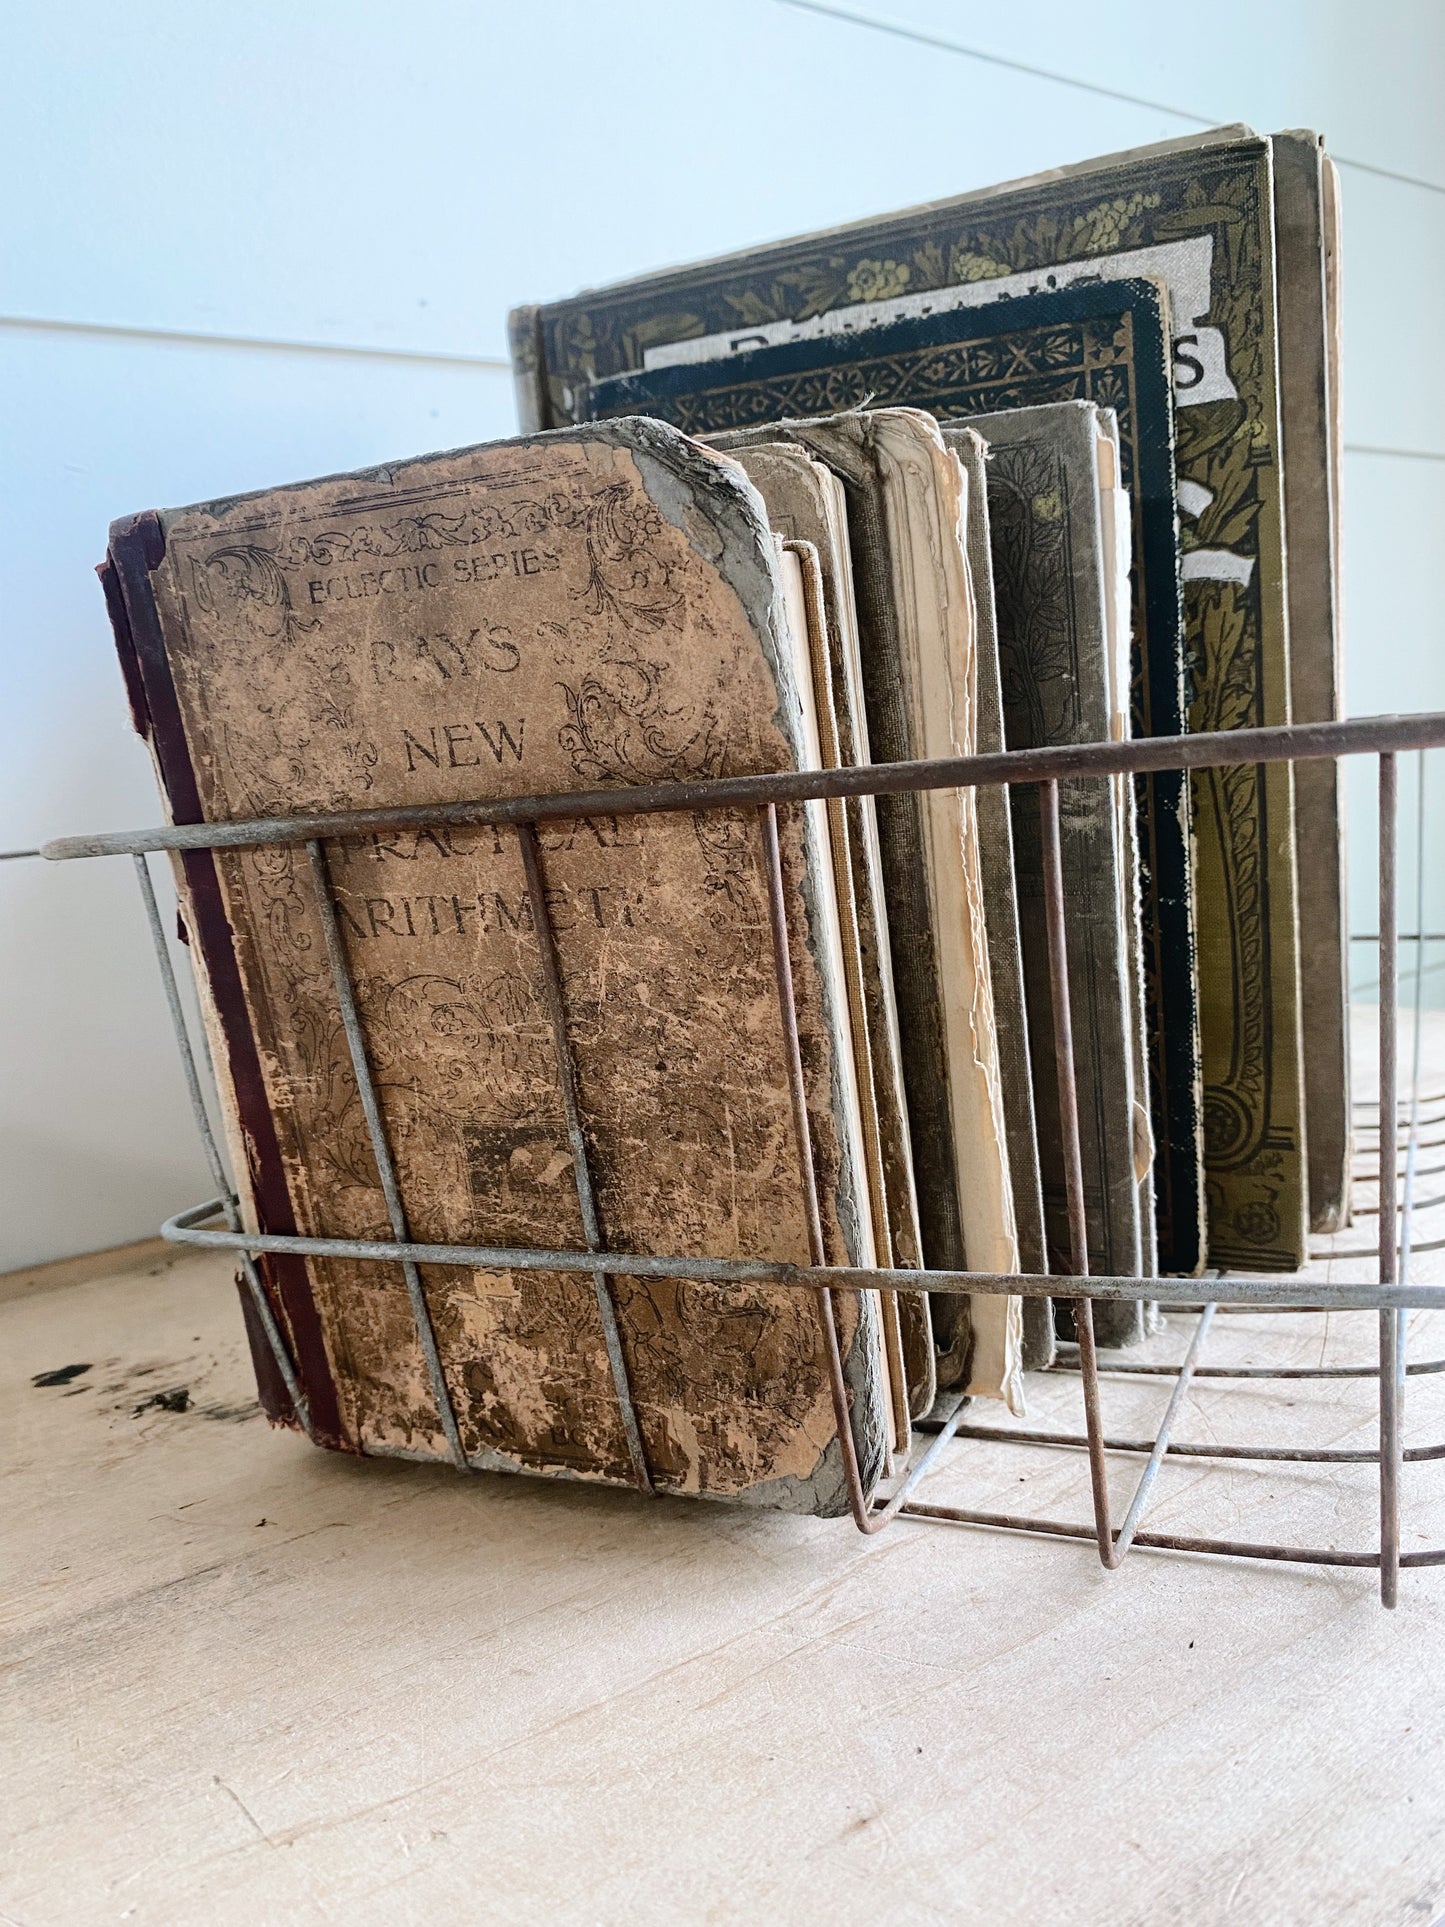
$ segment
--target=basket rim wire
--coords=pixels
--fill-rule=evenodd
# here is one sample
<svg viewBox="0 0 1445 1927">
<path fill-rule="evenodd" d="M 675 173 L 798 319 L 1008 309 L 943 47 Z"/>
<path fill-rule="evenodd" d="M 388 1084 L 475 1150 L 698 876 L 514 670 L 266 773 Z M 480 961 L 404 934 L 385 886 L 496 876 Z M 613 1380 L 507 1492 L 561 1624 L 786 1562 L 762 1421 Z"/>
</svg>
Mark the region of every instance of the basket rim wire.
<svg viewBox="0 0 1445 1927">
<path fill-rule="evenodd" d="M 870 1536 L 900 1517 L 1094 1541 L 1103 1567 L 1116 1570 L 1133 1547 L 1280 1562 L 1378 1569 L 1382 1603 L 1396 1604 L 1400 1569 L 1445 1564 L 1445 1547 L 1400 1552 L 1400 1466 L 1445 1458 L 1445 1444 L 1403 1448 L 1400 1416 L 1407 1375 L 1445 1372 L 1445 1358 L 1405 1362 L 1405 1316 L 1410 1309 L 1445 1309 L 1445 1287 L 1412 1283 L 1408 1257 L 1445 1247 L 1445 1239 L 1415 1240 L 1414 1214 L 1445 1202 L 1445 1193 L 1417 1196 L 1418 1153 L 1445 1140 L 1424 1134 L 1445 1120 L 1445 1091 L 1420 1091 L 1420 1020 L 1424 950 L 1437 933 L 1423 931 L 1424 751 L 1445 745 L 1445 713 L 1426 713 L 920 761 L 316 815 L 191 824 L 55 839 L 32 853 L 54 861 L 129 854 L 134 862 L 193 1111 L 217 1197 L 167 1219 L 161 1235 L 172 1242 L 236 1250 L 249 1300 L 304 1432 L 313 1433 L 303 1388 L 255 1260 L 263 1251 L 400 1263 L 442 1428 L 457 1467 L 471 1471 L 443 1371 L 420 1267 L 427 1262 L 592 1275 L 635 1485 L 654 1491 L 616 1322 L 612 1277 L 623 1275 L 763 1283 L 812 1291 L 817 1306 L 851 1517 Z M 1378 1243 L 1319 1255 L 1377 1258 L 1377 1282 L 1326 1287 L 1292 1277 L 1209 1277 L 1218 1294 L 1201 1302 L 1200 1281 L 1090 1275 L 1071 1028 L 1059 819 L 1059 780 L 1360 755 L 1378 757 L 1380 1095 L 1377 1115 L 1397 1118 L 1395 1168 L 1359 1174 L 1379 1187 Z M 777 824 L 778 807 L 822 798 L 1028 782 L 1040 790 L 1047 937 L 1070 1238 L 1069 1273 L 1050 1276 L 830 1267 L 825 1265 L 792 984 Z M 577 1084 L 536 824 L 604 808 L 615 815 L 748 808 L 759 812 L 791 1108 L 804 1179 L 810 1265 L 645 1256 L 603 1249 L 577 1098 Z M 587 1246 L 582 1253 L 412 1241 L 335 917 L 325 843 L 378 830 L 440 824 L 508 824 L 517 834 L 536 928 Z M 216 1139 L 147 861 L 149 853 L 305 845 L 338 1003 L 392 1231 L 390 1241 L 284 1237 L 246 1230 Z M 1059 1296 L 1066 1277 L 1078 1355 L 1057 1368 L 1081 1377 L 1085 1418 L 1083 1434 L 972 1425 L 961 1397 L 948 1417 L 915 1424 L 920 1441 L 886 1500 L 865 1491 L 849 1417 L 834 1293 L 850 1289 Z M 1358 1551 L 1145 1531 L 1139 1523 L 1168 1457 L 1379 1466 L 1379 1545 Z M 1357 1450 L 1175 1443 L 1172 1428 L 1196 1379 L 1365 1378 L 1378 1381 L 1379 1446 Z M 1088 1453 L 1093 1521 L 1080 1523 L 935 1504 L 913 1495 L 953 1438 L 1071 1447 Z M 1378 1320 L 1378 1362 L 1340 1367 L 1263 1368 L 1203 1366 L 1200 1357 L 1219 1309 L 1264 1311 L 1375 1310 Z M 1093 1333 L 1093 1300 L 1139 1299 L 1196 1313 L 1186 1352 L 1177 1366 L 1100 1361 Z M 1420 752 L 1419 911 L 1417 931 L 1401 935 L 1397 915 L 1398 755 Z M 1102 1425 L 1102 1376 L 1172 1376 L 1170 1399 L 1152 1439 L 1109 1436 Z M 1401 1144 L 1398 1078 L 1398 945 L 1415 940 L 1415 1052 Z M 1111 1518 L 1106 1454 L 1144 1454 L 1146 1461 L 1120 1524 Z"/>
</svg>

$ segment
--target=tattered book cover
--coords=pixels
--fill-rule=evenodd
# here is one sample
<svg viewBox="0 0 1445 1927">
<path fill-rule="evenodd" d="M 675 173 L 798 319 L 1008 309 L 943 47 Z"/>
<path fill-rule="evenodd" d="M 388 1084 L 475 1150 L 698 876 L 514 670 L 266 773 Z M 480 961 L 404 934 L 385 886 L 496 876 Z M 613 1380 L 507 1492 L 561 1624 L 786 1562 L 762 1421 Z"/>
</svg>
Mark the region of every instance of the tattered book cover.
<svg viewBox="0 0 1445 1927">
<path fill-rule="evenodd" d="M 500 444 L 131 521 L 112 532 L 111 567 L 133 695 L 177 820 L 218 820 L 576 789 L 794 767 L 804 738 L 778 592 L 777 557 L 759 499 L 739 474 L 662 425 L 646 422 Z M 757 812 L 554 820 L 538 831 L 605 1245 L 644 1253 L 809 1259 L 802 1176 L 793 1134 Z M 537 943 L 516 834 L 475 827 L 354 836 L 328 846 L 331 887 L 413 1238 L 577 1250 L 584 1235 Z M 283 846 L 187 858 L 182 898 L 205 980 L 246 1211 L 263 1230 L 368 1238 L 389 1234 L 303 851 Z M 613 1292 L 648 1465 L 658 1488 L 826 1513 L 846 1505 L 822 1337 L 811 1293 L 618 1278 Z M 587 1276 L 422 1268 L 448 1386 L 471 1465 L 627 1482 L 631 1476 L 595 1292 Z M 446 1454 L 399 1267 L 323 1259 L 266 1266 L 323 1437 L 354 1451 L 428 1457 Z M 819 854 L 802 811 L 783 812 L 783 853 L 811 1125 L 829 1262 L 868 1262 L 871 1241 L 842 1075 L 840 1007 L 820 935 Z M 864 1477 L 877 1477 L 884 1441 L 875 1302 L 841 1293 L 842 1338 Z"/>
</svg>

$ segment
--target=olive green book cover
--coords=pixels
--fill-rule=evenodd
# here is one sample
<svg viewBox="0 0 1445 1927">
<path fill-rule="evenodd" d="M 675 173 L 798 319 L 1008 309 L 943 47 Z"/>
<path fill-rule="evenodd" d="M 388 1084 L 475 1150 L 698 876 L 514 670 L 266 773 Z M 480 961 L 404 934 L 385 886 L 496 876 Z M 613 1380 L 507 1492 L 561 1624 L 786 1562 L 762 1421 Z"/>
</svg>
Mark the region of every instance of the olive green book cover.
<svg viewBox="0 0 1445 1927">
<path fill-rule="evenodd" d="M 1114 156 L 840 229 L 649 277 L 513 315 L 512 339 L 526 426 L 560 425 L 586 412 L 588 389 L 601 377 L 695 363 L 1089 280 L 1147 277 L 1164 283 L 1170 304 L 1186 628 L 1193 682 L 1188 724 L 1197 731 L 1291 721 L 1289 609 L 1285 562 L 1273 162 L 1269 140 L 1235 126 Z M 1198 956 L 1209 1254 L 1213 1263 L 1288 1270 L 1303 1262 L 1308 1211 L 1293 777 L 1287 765 L 1206 771 L 1193 778 Z"/>
</svg>

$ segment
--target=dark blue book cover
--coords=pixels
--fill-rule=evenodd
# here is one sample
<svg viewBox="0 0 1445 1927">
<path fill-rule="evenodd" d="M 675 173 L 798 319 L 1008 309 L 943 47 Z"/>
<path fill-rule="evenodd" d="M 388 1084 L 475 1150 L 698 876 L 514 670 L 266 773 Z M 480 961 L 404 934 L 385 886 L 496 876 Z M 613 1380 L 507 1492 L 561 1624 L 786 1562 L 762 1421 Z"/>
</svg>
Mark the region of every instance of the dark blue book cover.
<svg viewBox="0 0 1445 1927">
<path fill-rule="evenodd" d="M 976 305 L 944 306 L 930 314 L 737 350 L 715 360 L 685 360 L 594 381 L 577 393 L 579 412 L 596 417 L 654 413 L 695 435 L 870 406 L 914 406 L 951 421 L 1055 401 L 1087 400 L 1112 409 L 1118 419 L 1123 480 L 1131 499 L 1132 706 L 1135 735 L 1179 735 L 1186 728 L 1185 641 L 1174 459 L 1174 419 L 1165 300 L 1153 280 L 1093 281 Z M 1151 1115 L 1156 1141 L 1156 1218 L 1160 1269 L 1193 1274 L 1203 1258 L 1203 1152 L 1189 786 L 1177 771 L 1137 778 L 1137 818 L 1141 850 Z"/>
</svg>

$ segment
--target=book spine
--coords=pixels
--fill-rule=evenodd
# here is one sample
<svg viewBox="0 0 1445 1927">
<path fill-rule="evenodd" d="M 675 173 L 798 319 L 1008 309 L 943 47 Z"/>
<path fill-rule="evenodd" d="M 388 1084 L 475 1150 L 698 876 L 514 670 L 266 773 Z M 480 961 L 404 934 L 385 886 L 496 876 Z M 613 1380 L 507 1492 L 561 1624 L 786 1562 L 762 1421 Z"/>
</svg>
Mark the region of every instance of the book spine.
<svg viewBox="0 0 1445 1927">
<path fill-rule="evenodd" d="M 294 1236 L 296 1225 L 213 852 L 185 851 L 179 862 L 190 948 L 204 978 L 221 1045 L 215 1066 L 224 1102 L 230 1102 L 245 1148 L 257 1229 Z M 199 823 L 204 817 L 172 680 L 150 577 L 165 553 L 165 537 L 157 515 L 148 512 L 113 525 L 107 560 L 99 572 L 135 725 L 151 751 L 174 823 Z M 305 1260 L 289 1256 L 263 1255 L 257 1266 L 281 1328 L 289 1333 L 296 1373 L 305 1393 L 315 1442 L 336 1449 L 354 1449 L 342 1426 L 337 1393 Z M 299 1425 L 245 1290 L 241 1292 L 262 1408 L 274 1423 Z"/>
<path fill-rule="evenodd" d="M 1272 136 L 1279 313 L 1279 362 L 1284 448 L 1284 487 L 1292 721 L 1333 721 L 1340 713 L 1335 477 L 1339 460 L 1330 312 L 1333 272 L 1326 164 L 1318 135 L 1293 132 Z M 1310 1229 L 1331 1232 L 1343 1222 L 1349 1179 L 1348 957 L 1340 773 L 1335 761 L 1324 759 L 1295 766 L 1298 892 L 1301 920 L 1300 972 Z"/>
<path fill-rule="evenodd" d="M 512 364 L 519 434 L 528 435 L 551 428 L 545 375 L 545 361 L 540 306 L 530 305 L 513 309 L 508 316 L 509 346 Z"/>
</svg>

